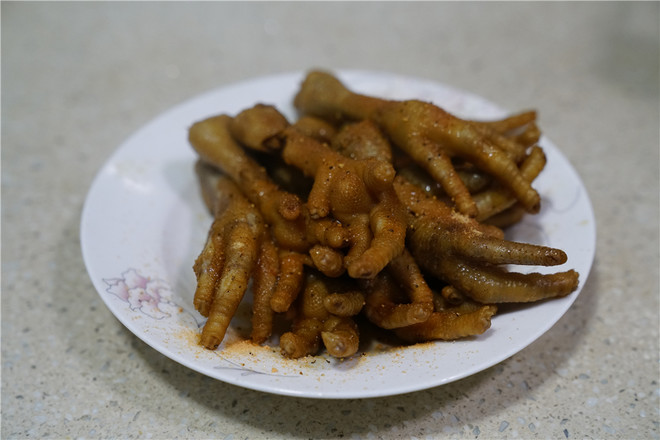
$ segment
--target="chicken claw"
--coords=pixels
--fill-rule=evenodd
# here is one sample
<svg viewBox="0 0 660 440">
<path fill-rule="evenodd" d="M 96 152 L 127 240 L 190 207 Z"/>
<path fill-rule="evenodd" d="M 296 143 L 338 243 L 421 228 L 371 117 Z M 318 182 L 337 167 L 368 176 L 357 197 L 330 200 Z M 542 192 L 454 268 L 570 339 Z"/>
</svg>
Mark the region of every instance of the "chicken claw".
<svg viewBox="0 0 660 440">
<path fill-rule="evenodd" d="M 189 130 L 189 141 L 202 160 L 220 170 L 235 182 L 249 201 L 256 205 L 271 229 L 273 237 L 281 248 L 298 252 L 306 252 L 310 245 L 316 243 L 338 246 L 346 241 L 344 229 L 331 219 L 323 219 L 316 221 L 310 218 L 303 203 L 296 195 L 282 190 L 275 184 L 262 166 L 246 152 L 233 136 L 231 128 L 235 121 L 228 115 L 218 115 L 195 123 Z M 273 139 L 274 134 L 267 124 L 262 123 L 262 131 L 271 130 L 268 136 L 255 137 L 259 139 L 267 139 L 271 149 L 277 143 Z M 241 121 L 247 119 L 253 122 L 259 118 L 244 115 Z M 268 112 L 269 121 L 273 119 L 272 112 Z M 260 114 L 266 113 L 260 107 Z M 234 127 L 235 132 L 241 131 Z"/>
<path fill-rule="evenodd" d="M 376 98 L 351 92 L 335 77 L 327 73 L 316 71 L 308 74 L 294 100 L 295 106 L 303 113 L 334 120 L 372 120 L 389 136 L 393 143 L 402 149 L 422 168 L 441 184 L 448 195 L 452 197 L 459 211 L 470 216 L 478 215 L 477 208 L 467 189 L 456 172 L 451 160 L 454 156 L 463 158 L 491 174 L 515 195 L 516 199 L 530 212 L 538 212 L 540 205 L 540 196 L 521 175 L 516 163 L 517 157 L 523 149 L 515 145 L 515 140 L 502 136 L 493 128 L 461 119 L 432 104 L 416 100 L 395 101 Z M 518 153 L 513 156 L 509 155 L 513 146 Z"/>
<path fill-rule="evenodd" d="M 347 158 L 321 143 L 293 129 L 287 129 L 284 134 L 285 142 L 282 152 L 283 160 L 303 171 L 306 175 L 314 177 L 314 184 L 308 197 L 307 204 L 310 215 L 314 218 L 324 218 L 330 216 L 338 221 L 348 229 L 350 247 L 345 262 L 349 275 L 354 278 L 371 278 L 403 251 L 406 228 L 404 211 L 392 187 L 395 172 L 392 166 L 387 162 L 373 158 L 358 160 Z"/>
<path fill-rule="evenodd" d="M 504 240 L 498 228 L 478 223 L 475 219 L 460 214 L 438 200 L 425 194 L 420 188 L 398 177 L 394 185 L 398 195 L 408 209 L 409 233 L 409 249 L 424 270 L 449 283 L 479 302 L 486 303 L 535 301 L 547 298 L 565 296 L 577 288 L 578 274 L 574 271 L 543 275 L 538 273 L 524 274 L 507 271 L 499 265 L 510 264 L 551 266 L 562 264 L 568 259 L 562 250 L 553 248 Z"/>
<path fill-rule="evenodd" d="M 215 349 L 223 339 L 232 317 L 245 293 L 259 254 L 260 244 L 265 231 L 265 225 L 260 213 L 245 198 L 233 182 L 222 175 L 217 179 L 215 187 L 217 198 L 215 202 L 215 217 L 209 232 L 207 241 L 200 255 L 195 261 L 194 270 L 198 281 L 194 299 L 194 306 L 202 315 L 208 317 L 201 334 L 201 344 L 210 349 Z"/>
<path fill-rule="evenodd" d="M 347 357 L 352 355 L 357 351 L 359 343 L 359 334 L 357 325 L 351 317 L 333 315 L 326 307 L 327 298 L 332 294 L 331 289 L 334 280 L 317 273 L 310 271 L 305 276 L 303 291 L 297 304 L 298 308 L 291 331 L 284 333 L 280 340 L 280 346 L 283 354 L 288 357 L 295 358 L 315 354 L 321 347 L 321 342 L 330 355 L 337 357 Z"/>
<path fill-rule="evenodd" d="M 433 294 L 422 275 L 419 267 L 413 257 L 408 251 L 404 250 L 402 254 L 390 263 L 385 271 L 380 272 L 373 280 L 367 280 L 362 283 L 367 293 L 365 308 L 365 314 L 370 321 L 383 328 L 398 328 L 426 321 L 430 316 L 433 310 Z"/>
</svg>

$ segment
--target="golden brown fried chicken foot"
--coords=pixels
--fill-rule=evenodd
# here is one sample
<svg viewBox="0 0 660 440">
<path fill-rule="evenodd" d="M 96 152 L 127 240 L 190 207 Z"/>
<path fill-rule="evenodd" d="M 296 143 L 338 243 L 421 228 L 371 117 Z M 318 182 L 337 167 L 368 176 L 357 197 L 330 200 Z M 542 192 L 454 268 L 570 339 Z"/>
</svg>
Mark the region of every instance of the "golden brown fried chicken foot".
<svg viewBox="0 0 660 440">
<path fill-rule="evenodd" d="M 472 260 L 492 264 L 508 264 L 541 265 L 546 266 L 562 264 L 568 259 L 562 250 L 530 244 L 503 240 L 499 231 L 488 231 L 488 226 L 479 223 L 473 219 L 456 212 L 438 200 L 428 196 L 412 184 L 399 177 L 395 181 L 395 188 L 401 200 L 409 211 L 409 247 L 418 262 L 424 265 L 428 259 L 436 260 L 443 256 L 455 255 Z"/>
<path fill-rule="evenodd" d="M 207 348 L 214 349 L 221 343 L 231 320 L 247 288 L 253 269 L 258 258 L 260 243 L 265 231 L 265 225 L 259 212 L 246 199 L 233 182 L 225 177 L 219 177 L 216 188 L 217 194 L 214 220 L 210 230 L 206 245 L 194 265 L 194 271 L 198 280 L 194 301 L 195 308 L 204 316 L 208 317 L 201 334 L 201 344 Z"/>
<path fill-rule="evenodd" d="M 370 120 L 366 119 L 358 122 L 345 124 L 332 142 L 332 148 L 347 157 L 354 159 L 378 158 L 392 164 L 393 158 L 391 146 L 376 124 Z M 430 177 L 436 181 L 456 204 L 462 212 L 470 212 L 476 215 L 476 208 L 470 196 L 469 190 L 461 174 L 455 170 L 450 158 L 444 151 L 437 149 L 430 151 L 433 147 L 421 148 L 415 150 L 426 155 L 422 157 L 412 157 L 416 161 L 428 164 L 428 170 L 432 173 Z"/>
<path fill-rule="evenodd" d="M 381 199 L 379 204 L 370 211 L 369 228 L 374 234 L 369 244 L 369 248 L 359 255 L 350 252 L 346 257 L 346 261 L 348 272 L 353 278 L 369 278 L 373 276 L 401 253 L 405 244 L 405 216 L 399 201 L 393 191 L 388 191 Z M 360 241 L 359 236 L 352 236 L 353 242 Z M 363 233 L 363 237 L 368 235 Z"/>
<path fill-rule="evenodd" d="M 450 158 L 438 145 L 420 137 L 422 133 L 413 137 L 408 133 L 403 136 L 403 144 L 399 143 L 400 139 L 393 138 L 388 126 L 383 124 L 386 120 L 382 112 L 382 108 L 391 105 L 390 101 L 359 95 L 351 92 L 333 76 L 320 72 L 312 72 L 307 77 L 294 101 L 294 105 L 305 114 L 309 114 L 333 120 L 374 120 L 394 141 L 401 148 L 409 154 L 416 163 L 430 174 L 434 179 L 442 184 L 444 189 L 455 201 L 461 210 L 471 215 L 476 215 L 477 211 L 469 196 L 469 192 L 453 168 Z"/>
<path fill-rule="evenodd" d="M 222 249 L 223 244 L 221 240 L 223 234 L 221 223 L 214 218 L 208 233 L 206 241 L 201 252 L 194 262 L 193 268 L 197 281 L 197 286 L 195 291 L 194 302 L 195 309 L 199 311 L 202 316 L 208 317 L 210 307 L 214 297 L 216 284 L 220 276 L 224 261 L 224 253 Z M 198 160 L 195 165 L 195 171 L 199 178 L 201 194 L 205 204 L 210 213 L 215 216 L 216 212 L 225 211 L 230 202 L 231 198 L 217 190 L 221 175 L 217 173 L 210 167 Z"/>
<path fill-rule="evenodd" d="M 412 184 L 397 177 L 394 185 L 398 195 L 409 211 L 409 231 L 408 244 L 410 251 L 423 269 L 454 286 L 474 299 L 484 303 L 507 302 L 525 302 L 566 295 L 577 288 L 577 273 L 573 271 L 545 275 L 508 272 L 502 268 L 494 265 L 509 264 L 539 265 L 548 266 L 562 264 L 568 259 L 562 250 L 537 245 L 507 241 L 496 233 L 490 233 L 485 225 L 452 210 L 441 202 L 426 195 Z"/>
<path fill-rule="evenodd" d="M 352 207 L 362 212 L 368 209 L 371 204 L 370 192 L 376 193 L 390 189 L 395 172 L 391 165 L 385 162 L 374 160 L 355 161 L 347 158 L 332 150 L 326 146 L 292 129 L 286 131 L 286 142 L 282 154 L 285 161 L 303 171 L 307 175 L 315 178 L 315 182 L 307 201 L 311 216 L 316 217 L 326 217 L 331 213 L 331 196 L 338 198 L 335 204 L 341 206 L 332 206 L 336 210 L 350 211 Z M 349 183 L 336 187 L 345 179 L 349 179 Z M 349 206 L 343 207 L 344 203 Z"/>
<path fill-rule="evenodd" d="M 431 104 L 416 100 L 394 101 L 379 99 L 351 92 L 336 78 L 329 74 L 321 72 L 310 72 L 304 81 L 294 101 L 295 106 L 303 113 L 336 120 L 357 120 L 370 119 L 377 123 L 395 144 L 411 156 L 417 163 L 442 184 L 448 194 L 455 198 L 458 209 L 468 215 L 476 216 L 476 208 L 468 197 L 468 191 L 455 174 L 448 157 L 458 156 L 469 161 L 481 169 L 491 174 L 510 190 L 529 212 L 538 212 L 540 201 L 538 193 L 521 176 L 514 160 L 508 155 L 512 140 L 503 141 L 500 136 L 490 136 L 483 131 L 493 131 L 484 126 L 480 130 L 468 121 L 458 118 Z"/>
<path fill-rule="evenodd" d="M 495 306 L 489 305 L 483 305 L 474 311 L 463 313 L 458 313 L 450 309 L 433 312 L 429 318 L 424 322 L 401 328 L 395 329 L 395 334 L 403 340 L 410 343 L 437 340 L 454 340 L 466 337 L 480 335 L 490 328 L 491 324 L 491 319 L 497 310 Z"/>
<path fill-rule="evenodd" d="M 463 158 L 482 170 L 490 174 L 513 193 L 523 206 L 530 212 L 538 212 L 540 205 L 540 196 L 520 174 L 515 161 L 507 154 L 508 145 L 497 144 L 498 138 L 489 136 L 469 123 L 450 114 L 436 106 L 420 101 L 412 100 L 401 102 L 390 102 L 379 111 L 374 117 L 396 144 L 414 157 L 421 157 L 420 150 L 425 154 L 432 148 L 440 148 L 449 155 Z M 475 215 L 477 211 L 464 213 L 468 215 Z M 424 162 L 417 163 L 424 168 Z M 450 188 L 444 188 L 451 195 Z M 432 175 L 432 169 L 426 169 Z"/>
<path fill-rule="evenodd" d="M 391 163 L 393 159 L 392 150 L 388 140 L 384 136 L 378 127 L 372 121 L 364 120 L 359 122 L 344 124 L 332 142 L 331 147 L 336 151 L 344 156 L 354 160 L 377 159 L 387 163 Z M 363 250 L 356 250 L 361 247 L 358 241 L 352 248 L 347 257 L 347 261 L 351 261 L 353 253 L 360 255 Z M 356 223 L 366 222 L 366 217 L 354 218 L 353 226 L 357 233 L 363 233 L 364 228 L 359 227 L 355 228 Z M 392 261 L 395 261 L 401 258 L 397 258 Z M 366 246 L 365 242 L 362 246 Z"/>
<path fill-rule="evenodd" d="M 270 226 L 272 235 L 279 247 L 304 253 L 314 243 L 326 244 L 336 248 L 347 242 L 342 226 L 332 219 L 313 220 L 307 213 L 304 205 L 298 197 L 279 188 L 271 179 L 264 168 L 248 155 L 233 137 L 228 126 L 232 123 L 232 118 L 226 115 L 220 115 L 195 123 L 189 130 L 189 141 L 202 160 L 214 166 L 231 178 L 237 184 L 248 199 L 255 204 Z"/>
<path fill-rule="evenodd" d="M 272 233 L 279 245 L 289 249 L 304 251 L 308 246 L 304 221 L 302 214 L 302 203 L 299 198 L 289 193 L 282 191 L 271 181 L 264 168 L 249 156 L 245 152 L 232 136 L 229 129 L 232 118 L 226 115 L 219 115 L 196 123 L 189 129 L 189 141 L 201 159 L 219 169 L 234 181 L 249 200 L 257 206 L 267 222 L 271 227 Z"/>
<path fill-rule="evenodd" d="M 355 160 L 345 157 L 313 139 L 303 135 L 293 128 L 285 131 L 286 140 L 282 153 L 284 160 L 302 170 L 306 175 L 314 177 L 314 183 L 306 204 L 313 218 L 324 218 L 330 215 L 348 229 L 350 249 L 346 258 L 346 266 L 350 276 L 356 278 L 371 278 L 403 250 L 405 237 L 405 218 L 403 209 L 391 186 L 395 172 L 389 163 L 375 159 Z"/>
</svg>

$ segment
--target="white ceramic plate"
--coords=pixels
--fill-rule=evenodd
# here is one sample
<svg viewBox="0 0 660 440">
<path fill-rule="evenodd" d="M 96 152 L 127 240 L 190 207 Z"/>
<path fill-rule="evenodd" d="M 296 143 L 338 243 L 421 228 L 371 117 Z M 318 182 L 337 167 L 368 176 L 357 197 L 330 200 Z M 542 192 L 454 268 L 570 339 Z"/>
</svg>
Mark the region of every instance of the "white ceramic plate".
<svg viewBox="0 0 660 440">
<path fill-rule="evenodd" d="M 574 268 L 581 274 L 578 291 L 564 298 L 513 309 L 494 317 L 491 329 L 480 337 L 454 342 L 437 342 L 402 348 L 376 343 L 368 350 L 342 362 L 323 355 L 299 360 L 284 360 L 275 346 L 256 347 L 239 340 L 249 329 L 250 299 L 246 297 L 233 321 L 225 341 L 216 352 L 199 348 L 196 340 L 204 319 L 191 308 L 195 281 L 191 266 L 203 245 L 211 219 L 200 198 L 193 168 L 196 157 L 187 141 L 187 129 L 194 122 L 218 113 L 234 114 L 259 102 L 276 105 L 289 119 L 296 117 L 291 101 L 305 73 L 298 72 L 251 80 L 206 93 L 162 114 L 127 140 L 100 170 L 88 194 L 81 219 L 81 240 L 83 255 L 91 279 L 109 310 L 135 335 L 166 356 L 205 375 L 243 387 L 277 394 L 321 398 L 358 398 L 393 395 L 446 384 L 488 368 L 517 353 L 551 328 L 574 302 L 589 273 L 595 250 L 595 222 L 588 195 L 576 172 L 550 140 L 541 139 L 549 163 L 535 184 L 543 199 L 541 214 L 527 218 L 512 230 L 509 238 L 565 249 L 570 261 L 552 271 Z M 505 116 L 503 109 L 476 96 L 437 83 L 384 73 L 343 71 L 337 75 L 354 91 L 397 99 L 417 98 L 431 101 L 460 116 L 487 119 Z"/>
</svg>

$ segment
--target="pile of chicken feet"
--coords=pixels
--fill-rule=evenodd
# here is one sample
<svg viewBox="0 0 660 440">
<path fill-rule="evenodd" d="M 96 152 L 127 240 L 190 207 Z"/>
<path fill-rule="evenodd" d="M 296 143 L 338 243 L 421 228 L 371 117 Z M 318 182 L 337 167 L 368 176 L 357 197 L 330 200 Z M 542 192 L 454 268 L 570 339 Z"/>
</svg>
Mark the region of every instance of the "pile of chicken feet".
<svg viewBox="0 0 660 440">
<path fill-rule="evenodd" d="M 323 350 L 341 359 L 359 351 L 359 320 L 390 331 L 404 343 L 462 338 L 481 334 L 489 328 L 498 303 L 529 302 L 564 296 L 578 288 L 578 273 L 572 270 L 550 274 L 510 272 L 507 264 L 546 266 L 564 264 L 568 256 L 559 249 L 504 240 L 503 228 L 517 222 L 526 213 L 537 213 L 541 199 L 531 184 L 545 166 L 545 157 L 537 142 L 540 136 L 534 112 L 524 112 L 498 121 L 482 122 L 460 119 L 432 104 L 416 100 L 394 101 L 353 93 L 331 74 L 314 70 L 307 75 L 293 103 L 301 116 L 291 123 L 274 106 L 258 104 L 233 116 L 223 114 L 197 122 L 189 130 L 189 142 L 200 157 L 196 165 L 202 196 L 214 218 L 205 246 L 193 266 L 197 281 L 193 305 L 207 320 L 201 335 L 201 345 L 210 349 L 218 348 L 251 280 L 253 296 L 251 340 L 260 345 L 270 338 L 276 314 L 290 321 L 290 329 L 278 338 L 283 356 L 294 358 L 315 354 Z"/>
</svg>

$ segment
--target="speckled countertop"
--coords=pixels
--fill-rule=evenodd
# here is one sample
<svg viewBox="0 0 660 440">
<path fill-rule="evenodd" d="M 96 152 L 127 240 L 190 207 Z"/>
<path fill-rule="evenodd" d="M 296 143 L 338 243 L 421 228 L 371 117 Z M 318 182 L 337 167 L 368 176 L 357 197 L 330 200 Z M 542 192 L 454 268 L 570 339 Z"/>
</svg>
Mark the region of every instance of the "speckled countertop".
<svg viewBox="0 0 660 440">
<path fill-rule="evenodd" d="M 659 183 L 659 3 L 310 3 L 2 3 L 2 438 L 404 438 L 658 438 L 660 434 L 658 233 Z M 208 378 L 174 362 L 135 338 L 105 307 L 86 274 L 79 241 L 81 209 L 93 177 L 119 144 L 159 113 L 195 95 L 242 79 L 317 66 L 387 71 L 431 79 L 473 92 L 509 109 L 538 108 L 543 130 L 573 163 L 589 191 L 598 224 L 596 260 L 584 290 L 564 317 L 540 339 L 508 360 L 472 376 L 447 385 L 404 395 L 363 400 L 310 400 L 254 392 Z"/>
</svg>

